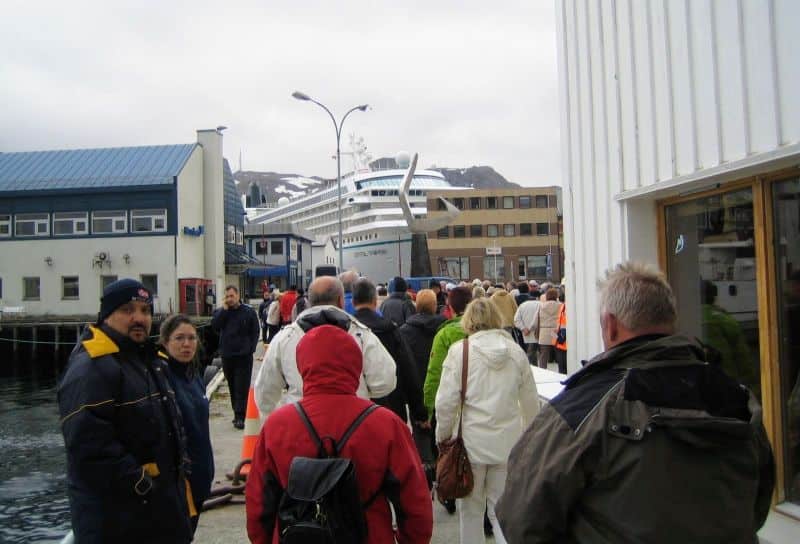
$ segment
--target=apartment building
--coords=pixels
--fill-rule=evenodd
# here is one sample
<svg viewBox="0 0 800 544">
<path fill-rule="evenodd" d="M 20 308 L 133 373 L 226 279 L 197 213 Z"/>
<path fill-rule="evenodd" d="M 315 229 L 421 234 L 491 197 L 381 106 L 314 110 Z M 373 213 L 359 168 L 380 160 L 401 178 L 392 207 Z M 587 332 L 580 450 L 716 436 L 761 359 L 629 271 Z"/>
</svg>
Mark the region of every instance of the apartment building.
<svg viewBox="0 0 800 544">
<path fill-rule="evenodd" d="M 504 189 L 466 189 L 457 193 L 450 191 L 428 191 L 428 217 L 443 213 L 444 206 L 438 201 L 438 197 L 446 198 L 462 211 L 458 218 L 450 225 L 428 235 L 428 247 L 432 269 L 435 273 L 465 280 L 478 278 L 501 282 L 529 279 L 560 282 L 563 272 L 561 201 L 561 188 L 553 186 L 547 187 Z"/>
</svg>

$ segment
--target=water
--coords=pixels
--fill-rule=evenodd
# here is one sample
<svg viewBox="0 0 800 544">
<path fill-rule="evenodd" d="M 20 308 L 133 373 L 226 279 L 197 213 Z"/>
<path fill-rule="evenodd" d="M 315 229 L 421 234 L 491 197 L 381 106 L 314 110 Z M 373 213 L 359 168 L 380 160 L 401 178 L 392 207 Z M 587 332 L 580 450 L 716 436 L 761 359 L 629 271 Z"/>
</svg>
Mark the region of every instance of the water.
<svg viewBox="0 0 800 544">
<path fill-rule="evenodd" d="M 0 357 L 0 389 L 0 543 L 33 543 L 58 542 L 70 529 L 69 507 L 66 495 L 66 462 L 63 439 L 60 431 L 56 393 L 56 365 L 41 365 L 35 360 L 28 369 L 14 365 L 20 372 L 10 373 L 11 359 L 3 352 Z"/>
</svg>

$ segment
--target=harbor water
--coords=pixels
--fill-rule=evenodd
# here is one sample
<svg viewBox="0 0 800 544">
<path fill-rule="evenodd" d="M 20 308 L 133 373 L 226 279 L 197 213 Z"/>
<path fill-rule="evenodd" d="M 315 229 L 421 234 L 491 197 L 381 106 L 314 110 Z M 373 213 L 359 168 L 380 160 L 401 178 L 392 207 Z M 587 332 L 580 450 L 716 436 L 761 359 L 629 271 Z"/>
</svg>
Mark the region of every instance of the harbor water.
<svg viewBox="0 0 800 544">
<path fill-rule="evenodd" d="M 63 439 L 60 431 L 56 393 L 57 378 L 68 350 L 64 349 L 60 357 L 54 357 L 52 350 L 42 350 L 35 359 L 29 346 L 22 346 L 15 356 L 6 342 L 0 348 L 0 449 L 0 543 L 35 543 L 58 542 L 68 531 L 71 525 L 66 490 L 66 462 Z"/>
</svg>

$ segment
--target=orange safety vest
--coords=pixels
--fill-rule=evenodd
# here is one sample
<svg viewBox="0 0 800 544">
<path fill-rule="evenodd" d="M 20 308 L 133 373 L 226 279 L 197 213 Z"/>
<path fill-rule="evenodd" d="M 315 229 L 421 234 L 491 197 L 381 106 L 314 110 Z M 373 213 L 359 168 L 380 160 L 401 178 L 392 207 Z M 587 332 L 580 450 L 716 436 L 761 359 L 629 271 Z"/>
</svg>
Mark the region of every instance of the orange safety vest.
<svg viewBox="0 0 800 544">
<path fill-rule="evenodd" d="M 556 339 L 554 340 L 554 344 L 555 348 L 560 350 L 567 351 L 567 342 L 566 340 L 562 343 L 558 341 L 558 331 L 562 329 L 566 329 L 567 324 L 565 311 L 566 305 L 562 304 L 560 308 L 557 320 Z"/>
</svg>

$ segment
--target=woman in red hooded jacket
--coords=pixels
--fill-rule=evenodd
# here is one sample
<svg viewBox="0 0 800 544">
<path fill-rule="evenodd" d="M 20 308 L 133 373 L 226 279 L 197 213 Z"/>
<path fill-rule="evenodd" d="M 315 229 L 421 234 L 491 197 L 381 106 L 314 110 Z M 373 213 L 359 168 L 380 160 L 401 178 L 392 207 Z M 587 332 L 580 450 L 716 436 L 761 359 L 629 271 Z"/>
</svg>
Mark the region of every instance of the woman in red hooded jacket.
<svg viewBox="0 0 800 544">
<path fill-rule="evenodd" d="M 344 446 L 341 457 L 352 459 L 355 467 L 362 502 L 366 502 L 378 489 L 383 489 L 382 495 L 371 503 L 366 512 L 369 544 L 430 542 L 433 525 L 431 500 L 421 462 L 407 426 L 390 409 L 378 408 L 363 421 Z M 297 346 L 297 365 L 303 380 L 303 398 L 300 402 L 319 436 L 341 437 L 360 413 L 371 404 L 368 400 L 357 397 L 356 393 L 362 369 L 362 352 L 353 338 L 345 331 L 333 325 L 322 325 L 308 331 Z M 261 544 L 278 543 L 277 512 L 281 497 L 286 488 L 291 461 L 296 456 L 317 457 L 317 448 L 294 407 L 286 405 L 271 414 L 263 426 L 256 447 L 246 486 L 247 531 L 251 542 Z M 393 530 L 389 498 L 397 513 L 397 533 Z"/>
</svg>

